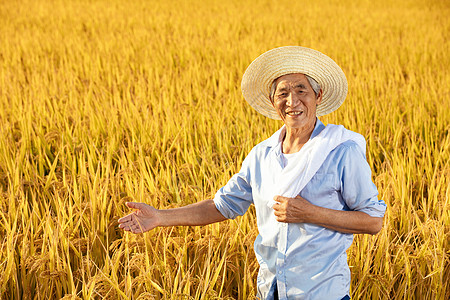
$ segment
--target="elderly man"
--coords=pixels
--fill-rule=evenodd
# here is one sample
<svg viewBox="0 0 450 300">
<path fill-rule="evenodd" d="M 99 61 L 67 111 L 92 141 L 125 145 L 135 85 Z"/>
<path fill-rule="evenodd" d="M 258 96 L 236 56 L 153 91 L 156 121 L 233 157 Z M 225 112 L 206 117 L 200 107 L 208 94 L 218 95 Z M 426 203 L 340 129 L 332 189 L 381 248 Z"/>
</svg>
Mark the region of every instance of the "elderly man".
<svg viewBox="0 0 450 300">
<path fill-rule="evenodd" d="M 315 50 L 297 46 L 277 48 L 264 53 L 252 62 L 244 74 L 241 87 L 244 97 L 251 106 L 266 117 L 283 120 L 284 126 L 268 139 L 255 146 L 244 160 L 240 171 L 231 178 L 228 183 L 217 192 L 214 198 L 183 207 L 161 211 L 142 203 L 127 203 L 127 206 L 137 210 L 119 220 L 120 228 L 135 233 L 141 233 L 159 226 L 192 225 L 204 225 L 243 215 L 251 204 L 255 204 L 259 234 L 254 244 L 255 253 L 260 266 L 257 283 L 259 299 L 349 299 L 350 275 L 346 253 L 353 240 L 353 234 L 363 233 L 376 234 L 381 228 L 386 207 L 385 203 L 377 198 L 378 192 L 371 180 L 371 170 L 365 158 L 365 141 L 363 137 L 340 126 L 323 124 L 317 117 L 330 113 L 341 105 L 347 95 L 347 81 L 343 72 L 331 58 Z"/>
</svg>

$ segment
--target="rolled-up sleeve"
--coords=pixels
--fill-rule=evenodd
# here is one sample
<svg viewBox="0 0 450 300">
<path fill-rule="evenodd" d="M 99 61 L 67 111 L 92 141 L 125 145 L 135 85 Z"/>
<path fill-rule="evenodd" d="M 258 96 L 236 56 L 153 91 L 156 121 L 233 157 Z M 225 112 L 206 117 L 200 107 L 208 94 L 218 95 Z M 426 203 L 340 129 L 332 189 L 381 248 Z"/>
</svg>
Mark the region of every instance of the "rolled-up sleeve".
<svg viewBox="0 0 450 300">
<path fill-rule="evenodd" d="M 384 201 L 378 199 L 378 191 L 371 178 L 371 170 L 362 151 L 355 143 L 346 144 L 346 150 L 339 165 L 341 170 L 341 194 L 347 206 L 352 210 L 364 212 L 373 217 L 383 217 L 386 210 L 386 205 Z"/>
<path fill-rule="evenodd" d="M 252 157 L 252 151 L 245 159 L 242 164 L 240 171 L 231 178 L 226 185 L 221 188 L 215 195 L 214 200 L 217 209 L 221 212 L 223 216 L 229 219 L 233 219 L 244 214 L 253 202 L 252 189 L 250 183 L 250 165 L 253 160 Z"/>
</svg>

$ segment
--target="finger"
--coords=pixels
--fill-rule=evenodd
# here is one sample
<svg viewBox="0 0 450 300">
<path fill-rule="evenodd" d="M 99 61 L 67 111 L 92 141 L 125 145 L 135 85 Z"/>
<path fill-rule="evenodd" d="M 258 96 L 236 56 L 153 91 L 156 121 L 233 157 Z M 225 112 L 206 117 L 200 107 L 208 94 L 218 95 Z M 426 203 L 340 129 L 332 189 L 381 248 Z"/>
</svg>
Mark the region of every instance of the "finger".
<svg viewBox="0 0 450 300">
<path fill-rule="evenodd" d="M 122 229 L 125 231 L 130 231 L 131 230 L 129 226 L 124 226 Z"/>
<path fill-rule="evenodd" d="M 122 229 L 129 232 L 135 233 L 139 233 L 138 231 L 140 227 L 138 227 L 140 226 L 135 224 L 129 223 L 125 225 L 124 224 Z"/>
<path fill-rule="evenodd" d="M 130 213 L 132 214 L 129 214 L 123 217 L 118 220 L 119 223 L 124 223 L 129 221 L 132 220 L 132 215 L 134 215 L 134 213 Z"/>
<path fill-rule="evenodd" d="M 141 209 L 145 208 L 146 204 L 142 203 L 134 202 L 126 202 L 126 204 L 129 208 L 136 209 Z"/>
<path fill-rule="evenodd" d="M 276 197 L 275 195 L 273 199 L 275 199 L 273 200 L 279 203 L 285 202 L 287 198 L 279 195 L 276 195 Z"/>
<path fill-rule="evenodd" d="M 278 218 L 287 216 L 286 215 L 286 213 L 282 211 L 278 211 L 274 212 L 274 215 Z"/>
<path fill-rule="evenodd" d="M 136 234 L 139 233 L 143 233 L 143 232 L 142 228 L 138 225 L 135 225 L 131 227 L 131 232 Z"/>
<path fill-rule="evenodd" d="M 285 205 L 286 201 L 279 201 L 277 200 L 273 206 L 274 210 L 276 207 L 276 209 L 280 209 Z"/>
<path fill-rule="evenodd" d="M 281 206 L 280 203 L 276 202 L 273 206 L 274 207 L 272 207 L 274 211 L 276 211 L 280 210 Z"/>
<path fill-rule="evenodd" d="M 135 222 L 133 221 L 128 221 L 130 222 L 121 223 L 119 224 L 119 228 L 131 227 L 131 226 L 135 225 Z"/>
</svg>

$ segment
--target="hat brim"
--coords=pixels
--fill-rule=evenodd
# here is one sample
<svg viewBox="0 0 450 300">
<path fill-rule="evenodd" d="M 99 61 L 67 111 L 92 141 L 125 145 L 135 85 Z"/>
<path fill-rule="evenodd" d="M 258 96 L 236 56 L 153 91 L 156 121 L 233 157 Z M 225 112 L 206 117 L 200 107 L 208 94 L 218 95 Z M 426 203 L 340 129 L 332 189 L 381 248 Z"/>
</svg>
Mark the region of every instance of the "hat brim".
<svg viewBox="0 0 450 300">
<path fill-rule="evenodd" d="M 344 73 L 341 69 L 331 58 L 316 50 L 299 46 L 286 46 L 273 49 L 266 52 L 261 55 L 252 62 L 244 73 L 241 85 L 242 92 L 245 99 L 253 108 L 263 115 L 272 119 L 281 119 L 270 102 L 269 95 L 273 81 L 281 76 L 289 74 L 298 73 L 304 74 L 313 78 L 320 84 L 323 93 L 322 98 L 322 102 L 317 106 L 316 113 L 318 117 L 332 112 L 338 108 L 345 100 L 348 90 L 347 80 Z"/>
</svg>

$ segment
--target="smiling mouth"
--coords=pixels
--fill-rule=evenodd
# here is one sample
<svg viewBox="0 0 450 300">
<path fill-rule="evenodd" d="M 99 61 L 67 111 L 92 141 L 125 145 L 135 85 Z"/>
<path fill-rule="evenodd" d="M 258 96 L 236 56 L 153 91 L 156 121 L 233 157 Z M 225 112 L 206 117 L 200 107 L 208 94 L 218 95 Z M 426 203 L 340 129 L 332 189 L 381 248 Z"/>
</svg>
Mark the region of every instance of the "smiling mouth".
<svg viewBox="0 0 450 300">
<path fill-rule="evenodd" d="M 285 113 L 290 116 L 298 116 L 304 113 L 302 112 L 304 111 L 292 111 Z"/>
</svg>

